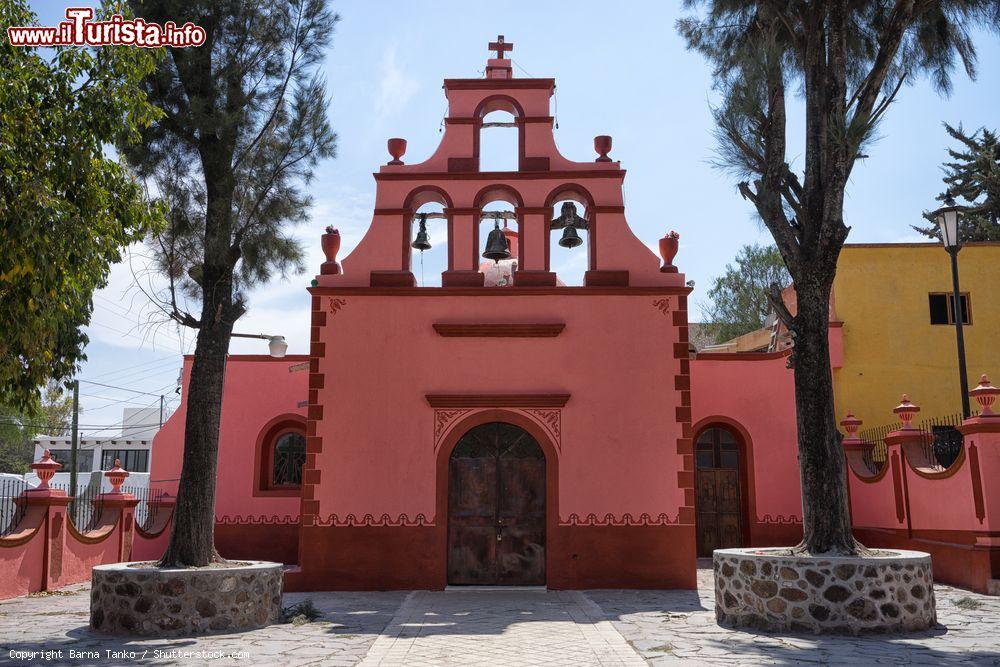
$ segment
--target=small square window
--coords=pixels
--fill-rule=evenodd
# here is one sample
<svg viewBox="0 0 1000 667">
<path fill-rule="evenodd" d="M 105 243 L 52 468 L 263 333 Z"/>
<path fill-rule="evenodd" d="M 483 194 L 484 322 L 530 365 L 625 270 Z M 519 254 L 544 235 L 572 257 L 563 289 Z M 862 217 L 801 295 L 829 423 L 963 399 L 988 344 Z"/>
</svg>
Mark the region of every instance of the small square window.
<svg viewBox="0 0 1000 667">
<path fill-rule="evenodd" d="M 955 321 L 954 295 L 946 293 L 930 293 L 929 298 L 929 304 L 930 324 L 935 325 L 953 325 Z M 963 325 L 971 325 L 971 303 L 968 293 L 962 293 L 960 297 Z"/>
</svg>

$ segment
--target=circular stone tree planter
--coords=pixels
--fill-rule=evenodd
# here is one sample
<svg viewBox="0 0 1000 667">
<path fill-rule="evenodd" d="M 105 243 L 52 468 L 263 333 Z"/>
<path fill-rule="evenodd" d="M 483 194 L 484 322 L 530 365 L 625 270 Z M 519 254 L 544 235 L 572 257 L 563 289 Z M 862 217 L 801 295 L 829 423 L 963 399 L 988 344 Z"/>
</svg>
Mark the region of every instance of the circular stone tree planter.
<svg viewBox="0 0 1000 667">
<path fill-rule="evenodd" d="M 157 568 L 148 563 L 123 563 L 95 566 L 92 570 L 90 621 L 92 630 L 106 634 L 172 636 L 240 630 L 261 627 L 277 620 L 281 612 L 283 567 L 280 563 L 264 562 L 242 562 L 205 568 Z"/>
<path fill-rule="evenodd" d="M 713 553 L 717 620 L 720 625 L 774 631 L 844 634 L 903 632 L 925 630 L 937 622 L 930 555 L 921 552 L 898 550 L 878 552 L 871 557 L 816 557 L 791 555 L 788 548 L 768 549 L 720 549 Z"/>
</svg>

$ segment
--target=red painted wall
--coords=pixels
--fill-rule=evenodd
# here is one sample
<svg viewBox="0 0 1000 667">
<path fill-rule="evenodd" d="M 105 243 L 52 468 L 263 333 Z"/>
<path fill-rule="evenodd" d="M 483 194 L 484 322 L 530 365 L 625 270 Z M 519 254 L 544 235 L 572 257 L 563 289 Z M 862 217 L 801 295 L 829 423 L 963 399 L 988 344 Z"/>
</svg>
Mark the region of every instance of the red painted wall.
<svg viewBox="0 0 1000 667">
<path fill-rule="evenodd" d="M 787 355 L 749 353 L 745 354 L 701 354 L 691 361 L 692 420 L 695 439 L 706 429 L 717 424 L 731 429 L 753 454 L 743 459 L 749 467 L 746 476 L 749 488 L 740 490 L 748 494 L 750 545 L 763 546 L 797 542 L 801 537 L 801 494 L 799 480 L 793 374 L 786 366 Z"/>
<path fill-rule="evenodd" d="M 296 562 L 297 531 L 277 526 L 297 525 L 300 500 L 297 496 L 260 495 L 258 445 L 269 425 L 282 416 L 290 416 L 304 421 L 306 409 L 297 405 L 307 398 L 308 371 L 290 372 L 289 367 L 309 361 L 305 355 L 289 355 L 281 360 L 262 355 L 231 355 L 227 364 L 220 430 L 218 476 L 216 496 L 216 545 L 223 557 L 269 559 L 290 563 Z M 192 358 L 186 355 L 184 362 L 181 404 L 154 438 L 150 484 L 176 494 L 182 459 L 189 382 Z M 275 530 L 284 532 L 282 539 L 275 539 Z"/>
</svg>

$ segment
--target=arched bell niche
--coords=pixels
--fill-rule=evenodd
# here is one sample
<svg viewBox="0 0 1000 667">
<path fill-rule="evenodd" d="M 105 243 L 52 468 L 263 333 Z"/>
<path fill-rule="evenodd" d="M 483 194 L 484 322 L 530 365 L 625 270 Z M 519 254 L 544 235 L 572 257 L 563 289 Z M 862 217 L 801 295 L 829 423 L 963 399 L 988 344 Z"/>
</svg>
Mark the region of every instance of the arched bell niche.
<svg viewBox="0 0 1000 667">
<path fill-rule="evenodd" d="M 451 204 L 446 192 L 434 188 L 424 188 L 411 193 L 404 208 L 404 252 L 409 260 L 404 264 L 413 275 L 418 287 L 441 287 L 441 275 L 448 267 L 448 224 L 445 211 Z M 421 221 L 425 233 L 421 236 Z"/>
<path fill-rule="evenodd" d="M 546 204 L 552 208 L 552 217 L 549 223 L 549 265 L 560 284 L 571 286 L 583 286 L 586 271 L 593 269 L 595 256 L 594 237 L 594 230 L 596 223 L 590 193 L 578 185 L 567 185 L 554 190 Z"/>
<path fill-rule="evenodd" d="M 489 287 L 508 287 L 513 285 L 513 273 L 518 270 L 520 246 L 519 227 L 516 210 L 521 207 L 522 198 L 516 190 L 506 185 L 485 188 L 476 198 L 476 206 L 481 212 L 478 228 L 478 244 L 477 249 L 479 271 L 484 274 L 484 286 Z M 507 252 L 506 256 L 494 255 L 498 252 Z"/>
</svg>

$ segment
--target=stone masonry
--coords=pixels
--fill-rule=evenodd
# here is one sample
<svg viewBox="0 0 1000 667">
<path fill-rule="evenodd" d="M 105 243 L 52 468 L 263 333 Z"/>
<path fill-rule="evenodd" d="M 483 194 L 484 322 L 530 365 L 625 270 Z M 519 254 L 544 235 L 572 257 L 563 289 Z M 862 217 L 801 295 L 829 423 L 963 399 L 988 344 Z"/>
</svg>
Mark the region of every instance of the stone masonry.
<svg viewBox="0 0 1000 667">
<path fill-rule="evenodd" d="M 937 622 L 930 556 L 924 553 L 909 551 L 896 551 L 879 556 L 859 558 L 789 556 L 786 549 L 726 549 L 714 551 L 716 616 L 719 623 L 729 627 L 750 627 L 763 630 L 846 634 L 907 632 L 927 629 Z"/>
<path fill-rule="evenodd" d="M 98 632 L 120 635 L 171 636 L 249 629 L 263 626 L 278 620 L 281 612 L 283 574 L 281 563 L 253 562 L 244 566 L 207 569 L 161 569 L 129 567 L 129 562 L 93 567 L 91 595 L 91 627 Z"/>
</svg>

